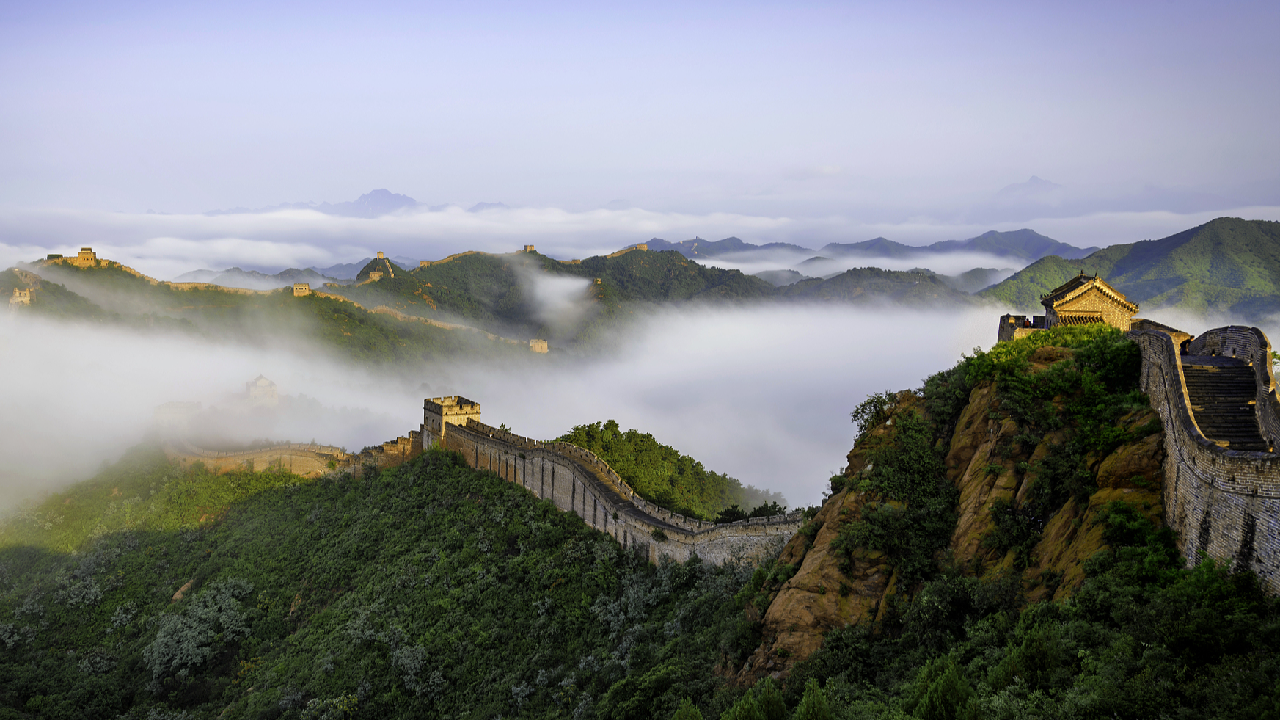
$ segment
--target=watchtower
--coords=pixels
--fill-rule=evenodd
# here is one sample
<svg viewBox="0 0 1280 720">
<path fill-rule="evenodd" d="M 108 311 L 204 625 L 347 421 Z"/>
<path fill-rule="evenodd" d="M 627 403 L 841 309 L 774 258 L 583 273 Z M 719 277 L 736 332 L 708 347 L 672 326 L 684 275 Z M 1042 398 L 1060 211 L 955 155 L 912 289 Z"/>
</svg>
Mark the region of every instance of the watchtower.
<svg viewBox="0 0 1280 720">
<path fill-rule="evenodd" d="M 309 296 L 312 292 L 309 283 L 294 283 L 292 287 L 292 293 L 294 297 L 302 297 Z"/>
<path fill-rule="evenodd" d="M 461 396 L 446 396 L 424 400 L 424 420 L 422 428 L 422 441 L 425 449 L 434 445 L 444 446 L 446 437 L 447 428 L 449 424 L 465 426 L 470 419 L 475 418 L 478 422 L 480 415 L 480 405 Z"/>
<path fill-rule="evenodd" d="M 82 247 L 75 258 L 70 259 L 70 263 L 76 267 L 91 267 L 97 264 L 97 259 L 96 254 L 91 247 Z"/>
<path fill-rule="evenodd" d="M 1066 283 L 1041 297 L 1042 305 L 1046 308 L 1045 327 L 1050 328 L 1060 325 L 1079 325 L 1103 322 L 1127 332 L 1139 307 L 1136 303 L 1129 301 L 1125 296 L 1096 275 L 1088 276 L 1082 272 Z"/>
<path fill-rule="evenodd" d="M 1097 323 L 1105 323 L 1125 332 L 1130 330 L 1139 306 L 1096 275 L 1089 276 L 1082 273 L 1055 289 L 1041 296 L 1041 301 L 1046 311 L 1044 315 L 1031 317 L 1007 314 L 1001 317 L 997 341 L 1005 341 L 1023 337 L 1033 332 L 1061 325 L 1081 325 Z"/>
</svg>

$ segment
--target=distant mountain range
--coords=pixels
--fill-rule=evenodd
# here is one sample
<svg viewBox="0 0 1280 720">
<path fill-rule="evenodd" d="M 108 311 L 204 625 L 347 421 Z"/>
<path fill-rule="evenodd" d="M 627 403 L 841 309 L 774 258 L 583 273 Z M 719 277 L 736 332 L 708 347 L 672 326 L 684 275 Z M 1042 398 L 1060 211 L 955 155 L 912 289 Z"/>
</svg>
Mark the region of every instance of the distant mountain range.
<svg viewBox="0 0 1280 720">
<path fill-rule="evenodd" d="M 344 279 L 319 273 L 312 269 L 287 269 L 278 273 L 270 274 L 234 267 L 222 271 L 206 270 L 198 270 L 186 273 L 175 278 L 175 282 L 183 283 L 190 282 L 209 283 L 224 287 L 246 288 L 256 290 L 267 290 L 283 287 L 287 287 L 299 282 L 306 282 L 315 287 L 328 283 L 341 283 Z"/>
<path fill-rule="evenodd" d="M 1040 297 L 1079 273 L 1097 274 L 1142 307 L 1140 314 L 1161 308 L 1178 308 L 1200 313 L 1230 311 L 1252 322 L 1280 312 L 1280 222 L 1219 218 L 1208 223 L 1159 240 L 1113 245 L 1076 260 L 1053 256 L 1044 257 L 980 294 L 1022 310 L 1034 310 L 1040 306 Z"/>
<path fill-rule="evenodd" d="M 907 258 L 921 255 L 959 252 L 980 253 L 1030 262 L 1049 255 L 1055 255 L 1068 259 L 1081 258 L 1097 251 L 1097 247 L 1081 248 L 1049 238 L 1027 228 L 1009 232 L 990 231 L 966 240 L 941 241 L 925 246 L 911 246 L 881 237 L 855 243 L 830 243 L 815 252 L 819 255 L 831 259 L 851 257 L 882 258 Z M 785 251 L 798 254 L 813 254 L 815 250 L 788 243 L 751 244 L 734 237 L 717 241 L 709 241 L 698 238 L 673 243 L 665 240 L 655 238 L 647 242 L 650 251 L 674 250 L 691 259 L 721 257 L 734 253 L 769 251 Z"/>
<path fill-rule="evenodd" d="M 455 206 L 448 204 L 428 206 L 406 195 L 393 193 L 385 189 L 376 189 L 361 196 L 354 201 L 335 203 L 293 202 L 258 208 L 235 208 L 209 211 L 204 214 L 210 216 L 266 213 L 294 209 L 304 209 L 337 216 L 360 218 L 375 218 L 405 210 L 442 211 Z M 493 209 L 506 209 L 508 206 L 500 202 L 482 202 L 468 208 L 468 212 L 480 212 Z"/>
</svg>

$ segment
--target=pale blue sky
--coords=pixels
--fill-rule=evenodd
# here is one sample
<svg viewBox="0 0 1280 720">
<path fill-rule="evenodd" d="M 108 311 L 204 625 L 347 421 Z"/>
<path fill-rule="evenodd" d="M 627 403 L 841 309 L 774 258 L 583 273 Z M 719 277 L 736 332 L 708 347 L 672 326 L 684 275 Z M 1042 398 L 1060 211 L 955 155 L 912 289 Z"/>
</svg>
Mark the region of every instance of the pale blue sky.
<svg viewBox="0 0 1280 720">
<path fill-rule="evenodd" d="M 344 201 L 375 188 L 388 188 L 430 204 L 491 202 L 580 212 L 608 206 L 697 215 L 721 212 L 765 218 L 837 218 L 853 224 L 936 222 L 979 226 L 1105 211 L 1197 211 L 1280 204 L 1280 42 L 1280 4 L 1183 2 L 1109 3 L 655 3 L 619 5 L 596 3 L 47 3 L 0 6 L 0 207 L 186 213 L 238 206 L 259 207 L 287 201 Z M 1035 175 L 1064 186 L 1059 197 L 997 197 L 998 190 Z"/>
</svg>

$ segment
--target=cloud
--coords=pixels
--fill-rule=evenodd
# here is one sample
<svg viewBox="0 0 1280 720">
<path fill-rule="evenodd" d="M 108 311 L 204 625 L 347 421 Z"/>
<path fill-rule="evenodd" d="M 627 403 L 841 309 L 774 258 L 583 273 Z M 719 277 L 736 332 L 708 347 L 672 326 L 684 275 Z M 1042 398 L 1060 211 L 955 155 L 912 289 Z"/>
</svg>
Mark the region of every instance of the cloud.
<svg viewBox="0 0 1280 720">
<path fill-rule="evenodd" d="M 0 404 L 8 410 L 0 419 L 0 508 L 92 475 L 103 460 L 113 460 L 144 437 L 156 406 L 176 399 L 216 404 L 261 373 L 277 383 L 282 394 L 308 396 L 334 411 L 278 424 L 271 440 L 318 441 L 355 449 L 403 435 L 420 424 L 422 397 L 459 393 L 482 403 L 485 419 L 533 437 L 551 439 L 579 424 L 610 419 L 655 435 L 659 440 L 749 484 L 783 492 L 793 505 L 819 503 L 829 475 L 842 468 L 854 434 L 847 414 L 871 392 L 919 386 L 925 376 L 954 364 L 961 352 L 994 338 L 994 319 L 990 312 L 934 313 L 800 306 L 750 306 L 730 309 L 691 308 L 652 313 L 619 333 L 613 354 L 589 360 L 544 355 L 501 366 L 476 358 L 388 373 L 354 369 L 327 359 L 310 345 L 305 350 L 247 348 L 90 325 L 58 324 L 12 313 L 0 314 Z M 868 340 L 893 337 L 892 345 Z"/>
<path fill-rule="evenodd" d="M 854 242 L 881 236 L 907 244 L 926 244 L 940 240 L 965 239 L 989 230 L 1012 230 L 1029 227 L 1058 240 L 1085 247 L 1164 237 L 1225 215 L 1256 219 L 1280 220 L 1280 206 L 1259 206 L 1193 213 L 1150 212 L 1112 212 L 986 224 L 949 222 L 925 217 L 890 223 L 866 223 L 838 216 L 804 218 L 723 213 L 692 214 L 638 209 L 602 209 L 578 212 L 555 208 L 506 208 L 471 214 L 460 208 L 389 215 L 373 219 L 338 217 L 307 210 L 224 216 L 133 214 L 59 210 L 0 210 L 0 263 L 37 259 L 50 252 L 73 253 L 82 245 L 93 246 L 100 256 L 118 260 L 163 280 L 196 269 L 302 267 L 356 261 L 382 249 L 393 255 L 432 260 L 466 250 L 509 252 L 534 243 L 540 252 L 566 260 L 605 253 L 655 237 L 671 240 L 736 236 L 752 243 L 788 242 L 816 249 L 830 242 Z"/>
</svg>

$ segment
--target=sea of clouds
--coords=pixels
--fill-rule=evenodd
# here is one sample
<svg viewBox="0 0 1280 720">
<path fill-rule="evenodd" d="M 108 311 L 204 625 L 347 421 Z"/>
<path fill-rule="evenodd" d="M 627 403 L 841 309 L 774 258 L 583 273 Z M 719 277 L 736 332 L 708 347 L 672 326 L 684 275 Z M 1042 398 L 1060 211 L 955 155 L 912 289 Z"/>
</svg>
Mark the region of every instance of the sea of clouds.
<svg viewBox="0 0 1280 720">
<path fill-rule="evenodd" d="M 734 236 L 751 243 L 786 242 L 817 250 L 829 242 L 856 242 L 881 236 L 910 245 L 973 237 L 989 230 L 1011 230 L 1027 227 L 1058 240 L 1085 247 L 1165 237 L 1222 216 L 1280 220 L 1280 207 L 1269 206 L 1196 213 L 1150 212 L 1112 212 L 1065 218 L 1049 218 L 978 225 L 921 218 L 895 223 L 866 223 L 842 217 L 798 218 L 721 213 L 689 214 L 633 209 L 570 211 L 554 208 L 497 208 L 474 213 L 455 207 L 437 211 L 407 211 L 371 219 L 334 216 L 310 210 L 207 216 L 0 208 L 0 266 L 38 259 L 49 253 L 73 254 L 80 246 L 93 246 L 100 256 L 119 261 L 155 277 L 166 280 L 195 269 L 319 267 L 366 258 L 381 250 L 392 256 L 434 260 L 464 250 L 511 252 L 528 243 L 554 258 L 571 259 L 605 253 L 656 237 L 674 241 L 698 237 L 714 240 Z M 896 261 L 860 258 L 860 263 L 884 267 Z M 1003 267 L 975 257 L 981 267 Z M 959 268 L 949 266 L 935 271 L 951 273 Z"/>
</svg>

